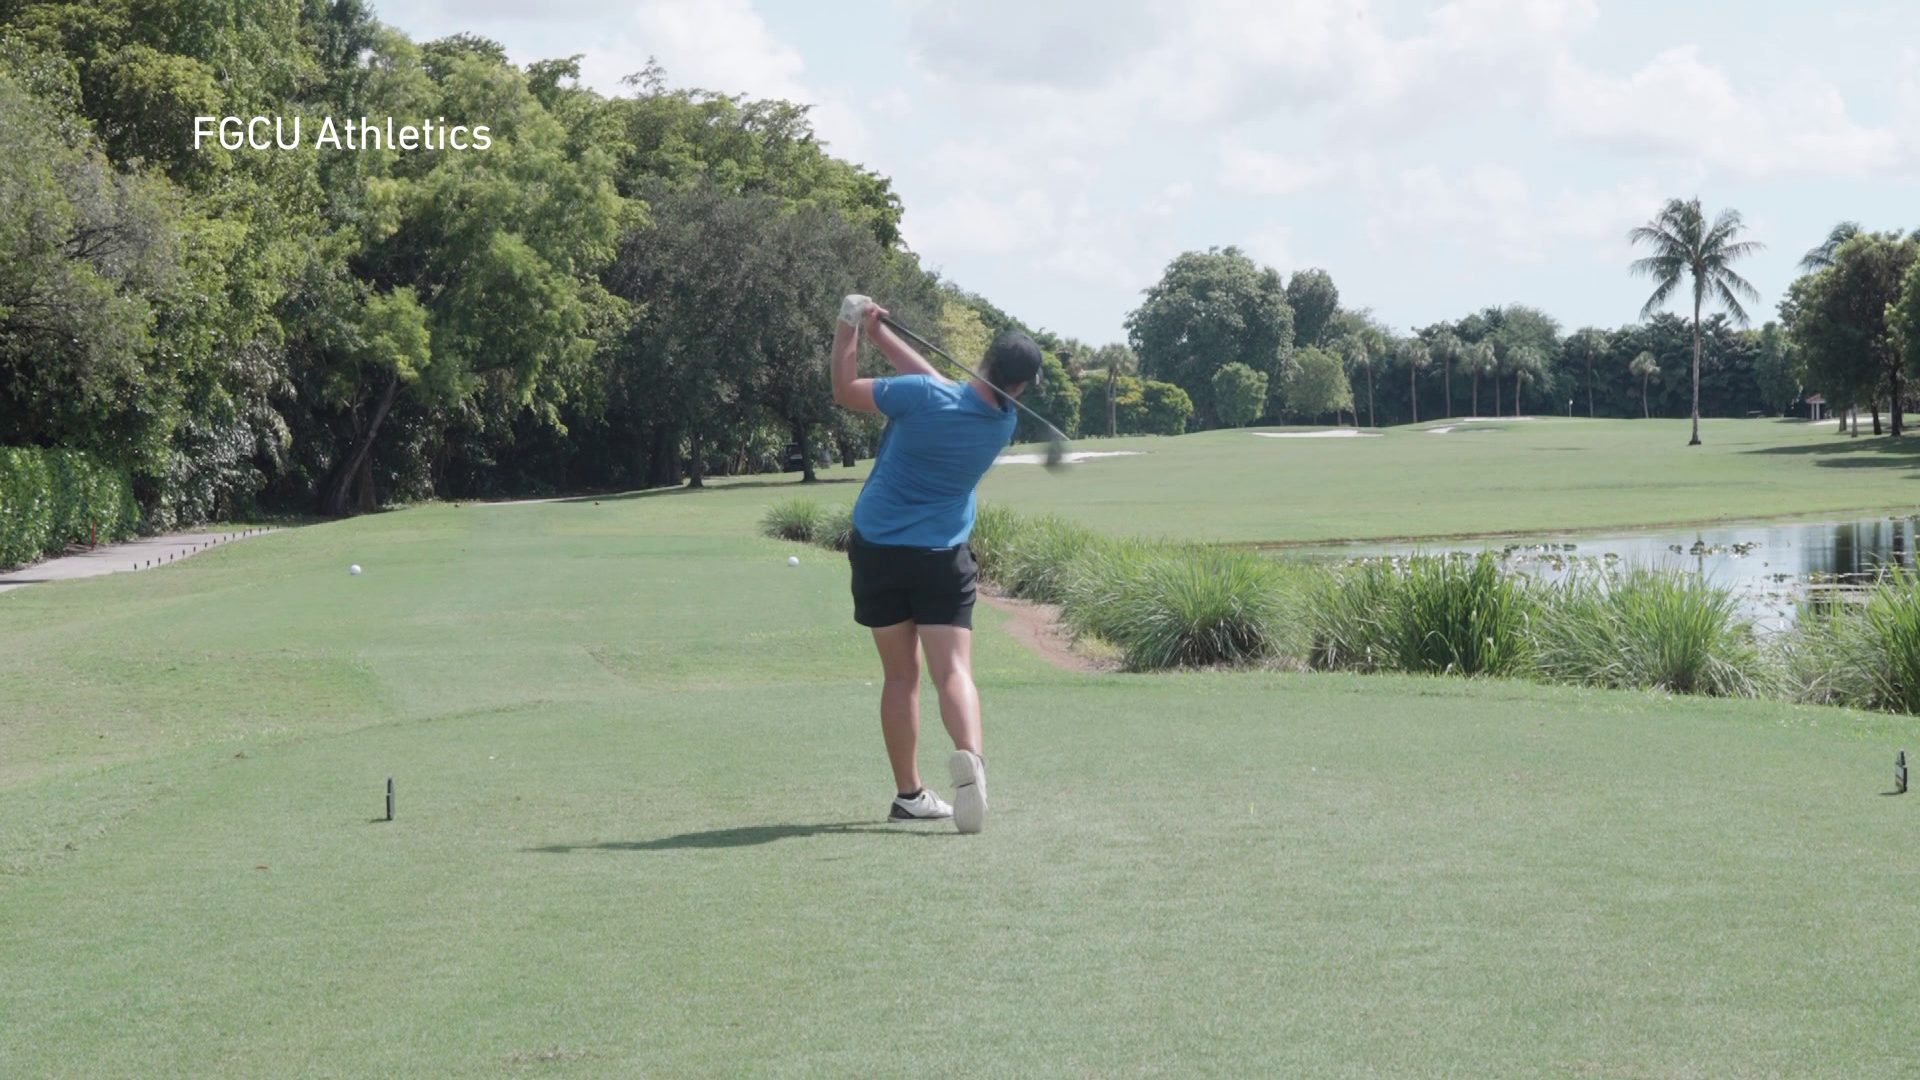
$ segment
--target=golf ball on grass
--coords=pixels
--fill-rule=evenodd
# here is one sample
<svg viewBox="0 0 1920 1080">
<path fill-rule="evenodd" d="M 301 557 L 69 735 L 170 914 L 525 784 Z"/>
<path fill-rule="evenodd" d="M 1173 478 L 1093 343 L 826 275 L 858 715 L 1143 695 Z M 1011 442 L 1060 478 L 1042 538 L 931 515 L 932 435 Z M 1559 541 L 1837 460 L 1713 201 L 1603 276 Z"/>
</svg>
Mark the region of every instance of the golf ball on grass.
<svg viewBox="0 0 1920 1080">
<path fill-rule="evenodd" d="M 361 575 L 362 569 L 358 564 L 350 565 L 349 571 L 351 575 Z"/>
<path fill-rule="evenodd" d="M 797 556 L 789 556 L 787 563 L 790 566 L 798 566 L 800 561 Z"/>
</svg>

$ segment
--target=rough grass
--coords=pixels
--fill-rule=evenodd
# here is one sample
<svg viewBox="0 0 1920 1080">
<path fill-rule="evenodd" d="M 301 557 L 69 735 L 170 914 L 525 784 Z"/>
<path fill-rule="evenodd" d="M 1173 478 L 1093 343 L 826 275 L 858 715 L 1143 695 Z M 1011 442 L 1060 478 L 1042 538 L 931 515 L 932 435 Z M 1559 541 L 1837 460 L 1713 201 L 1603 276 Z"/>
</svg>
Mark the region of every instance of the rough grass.
<svg viewBox="0 0 1920 1080">
<path fill-rule="evenodd" d="M 1775 663 L 1763 652 L 1750 621 L 1741 618 L 1732 592 L 1680 571 L 1632 568 L 1616 574 L 1577 576 L 1542 593 L 1532 631 L 1532 662 L 1539 676 L 1552 680 L 1618 688 L 1636 688 L 1721 696 L 1759 696 L 1773 690 Z"/>
</svg>

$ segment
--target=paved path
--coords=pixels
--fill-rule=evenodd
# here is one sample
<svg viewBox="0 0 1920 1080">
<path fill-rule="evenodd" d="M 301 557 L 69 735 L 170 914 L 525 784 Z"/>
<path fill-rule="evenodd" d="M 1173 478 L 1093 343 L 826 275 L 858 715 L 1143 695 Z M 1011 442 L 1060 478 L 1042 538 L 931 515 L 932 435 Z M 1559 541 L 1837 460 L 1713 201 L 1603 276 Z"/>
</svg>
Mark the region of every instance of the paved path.
<svg viewBox="0 0 1920 1080">
<path fill-rule="evenodd" d="M 0 593 L 29 584 L 101 575 L 107 573 L 147 569 L 183 559 L 213 546 L 272 531 L 263 527 L 234 531 L 181 533 L 101 546 L 92 550 L 79 549 L 73 553 L 0 574 Z"/>
</svg>

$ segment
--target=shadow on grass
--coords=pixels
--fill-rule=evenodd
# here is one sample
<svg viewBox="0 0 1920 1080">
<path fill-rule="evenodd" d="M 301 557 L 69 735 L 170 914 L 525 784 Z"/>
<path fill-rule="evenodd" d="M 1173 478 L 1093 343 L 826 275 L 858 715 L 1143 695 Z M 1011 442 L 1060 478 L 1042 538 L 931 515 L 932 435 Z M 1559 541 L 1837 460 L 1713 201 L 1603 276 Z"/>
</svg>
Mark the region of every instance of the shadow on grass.
<svg viewBox="0 0 1920 1080">
<path fill-rule="evenodd" d="M 1897 439 L 1890 436 L 1863 436 L 1858 438 L 1834 435 L 1827 441 L 1768 447 L 1742 451 L 1747 454 L 1779 456 L 1813 457 L 1815 466 L 1834 468 L 1897 468 L 1920 469 L 1920 438 L 1905 435 Z"/>
<path fill-rule="evenodd" d="M 831 485 L 858 484 L 864 482 L 860 477 L 821 478 L 810 484 L 797 479 L 740 481 L 714 480 L 701 489 L 691 489 L 684 485 L 635 490 L 597 495 L 585 495 L 554 500 L 564 504 L 626 501 L 680 495 L 696 495 L 706 491 L 715 491 L 762 488 L 779 488 L 801 494 Z"/>
<path fill-rule="evenodd" d="M 565 854 L 583 851 L 656 851 L 690 849 L 717 849 L 760 845 L 784 839 L 836 834 L 854 834 L 929 836 L 933 833 L 899 825 L 862 821 L 833 823 L 750 826 L 681 834 L 647 841 L 614 841 L 577 845 L 558 844 L 522 849 L 528 852 L 555 854 Z"/>
</svg>

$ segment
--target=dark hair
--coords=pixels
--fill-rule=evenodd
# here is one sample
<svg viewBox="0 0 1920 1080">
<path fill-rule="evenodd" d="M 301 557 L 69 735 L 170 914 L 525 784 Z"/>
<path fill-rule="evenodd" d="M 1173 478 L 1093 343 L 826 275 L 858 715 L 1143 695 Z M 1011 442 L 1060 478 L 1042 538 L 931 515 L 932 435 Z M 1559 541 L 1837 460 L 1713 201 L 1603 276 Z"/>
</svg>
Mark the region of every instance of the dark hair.
<svg viewBox="0 0 1920 1080">
<path fill-rule="evenodd" d="M 995 337 L 986 354 L 983 374 L 995 390 L 997 404 L 1004 408 L 1008 399 L 1001 389 L 1024 383 L 1039 384 L 1043 370 L 1041 350 L 1027 334 L 1014 331 L 1002 331 Z"/>
</svg>

